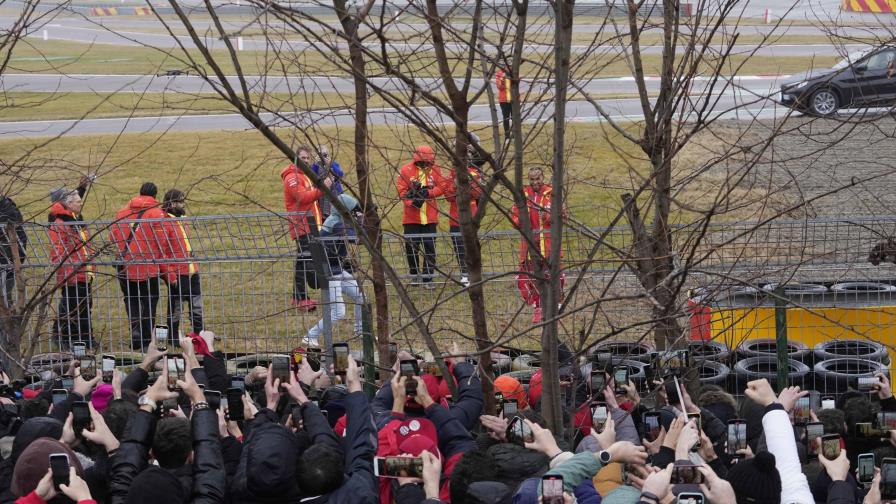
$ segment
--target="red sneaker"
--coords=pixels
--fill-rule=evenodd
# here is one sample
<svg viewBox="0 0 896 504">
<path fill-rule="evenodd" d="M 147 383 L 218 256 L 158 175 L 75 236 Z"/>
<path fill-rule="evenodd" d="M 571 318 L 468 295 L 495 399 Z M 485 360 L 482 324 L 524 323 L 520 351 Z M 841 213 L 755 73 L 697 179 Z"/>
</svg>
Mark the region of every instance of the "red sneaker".
<svg viewBox="0 0 896 504">
<path fill-rule="evenodd" d="M 296 307 L 299 311 L 312 312 L 316 310 L 317 304 L 314 300 L 308 299 L 304 299 L 306 300 L 299 301 Z"/>
<path fill-rule="evenodd" d="M 542 311 L 540 307 L 536 307 L 533 315 L 532 322 L 534 324 L 538 324 L 541 322 L 542 318 Z"/>
</svg>

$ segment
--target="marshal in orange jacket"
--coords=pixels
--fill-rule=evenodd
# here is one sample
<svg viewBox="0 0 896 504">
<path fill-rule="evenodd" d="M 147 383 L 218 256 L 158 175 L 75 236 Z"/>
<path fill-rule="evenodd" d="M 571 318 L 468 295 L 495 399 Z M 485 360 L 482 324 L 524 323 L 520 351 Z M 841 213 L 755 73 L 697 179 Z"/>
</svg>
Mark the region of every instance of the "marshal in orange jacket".
<svg viewBox="0 0 896 504">
<path fill-rule="evenodd" d="M 72 212 L 57 201 L 51 207 L 49 213 L 49 234 L 53 247 L 51 253 L 51 261 L 58 266 L 56 270 L 57 281 L 58 285 L 86 282 L 93 278 L 95 267 L 89 263 L 93 251 L 90 245 L 90 236 L 86 228 Z"/>
<path fill-rule="evenodd" d="M 170 245 L 172 259 L 183 259 L 187 261 L 183 262 L 169 263 L 162 265 L 162 270 L 166 278 L 169 282 L 176 281 L 178 276 L 186 276 L 194 274 L 198 272 L 198 264 L 190 259 L 193 257 L 193 250 L 189 238 L 189 226 L 184 220 L 177 220 L 176 216 L 167 213 L 165 214 L 172 220 L 164 222 L 164 226 L 166 238 Z"/>
<path fill-rule="evenodd" d="M 319 201 L 323 194 L 301 170 L 292 163 L 281 171 L 280 175 L 283 183 L 284 193 L 284 203 L 287 212 L 304 212 L 304 215 L 295 216 L 290 218 L 290 233 L 293 239 L 308 234 L 310 230 L 307 221 L 308 216 L 312 216 L 319 229 L 322 223 L 322 218 Z"/>
<path fill-rule="evenodd" d="M 552 189 L 551 185 L 543 184 L 538 192 L 530 186 L 525 186 L 524 191 L 528 204 L 529 220 L 534 239 L 538 243 L 541 254 L 545 258 L 549 257 L 551 244 L 550 233 L 550 221 Z M 521 237 L 520 248 L 520 261 L 524 262 L 537 256 L 530 257 L 527 241 Z M 520 228 L 520 210 L 515 204 L 512 208 L 511 216 L 514 227 Z"/>
<path fill-rule="evenodd" d="M 449 210 L 449 218 L 450 226 L 459 226 L 459 213 L 456 199 L 457 191 L 454 170 L 449 170 L 445 183 L 445 198 L 450 203 Z M 478 198 L 482 195 L 481 180 L 481 172 L 475 167 L 471 166 L 468 170 L 470 178 L 470 195 L 471 199 L 470 203 L 471 213 L 475 215 L 478 205 Z"/>
<path fill-rule="evenodd" d="M 438 204 L 436 198 L 443 195 L 445 191 L 446 182 L 439 167 L 435 163 L 435 154 L 432 148 L 428 146 L 420 146 L 415 149 L 412 161 L 402 167 L 396 181 L 397 192 L 404 205 L 402 224 L 438 224 Z M 413 199 L 408 197 L 414 181 L 419 182 L 420 186 L 428 188 L 428 197 L 419 208 L 414 206 Z M 429 168 L 420 168 L 414 164 L 419 162 L 427 162 L 432 164 Z"/>
<path fill-rule="evenodd" d="M 136 196 L 126 206 L 117 212 L 114 220 L 121 221 L 111 226 L 110 239 L 118 248 L 120 256 L 125 262 L 125 277 L 128 281 L 136 282 L 159 276 L 161 271 L 158 261 L 172 257 L 170 245 L 162 221 L 142 222 L 142 219 L 164 219 L 167 214 L 161 210 L 159 202 L 151 196 Z M 132 233 L 133 237 L 128 243 L 128 238 Z"/>
</svg>

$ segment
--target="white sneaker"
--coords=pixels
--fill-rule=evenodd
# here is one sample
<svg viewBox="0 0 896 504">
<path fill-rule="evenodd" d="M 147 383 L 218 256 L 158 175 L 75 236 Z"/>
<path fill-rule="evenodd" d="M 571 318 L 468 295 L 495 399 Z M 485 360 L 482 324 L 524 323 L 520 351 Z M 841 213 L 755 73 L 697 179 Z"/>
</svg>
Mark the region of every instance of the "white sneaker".
<svg viewBox="0 0 896 504">
<path fill-rule="evenodd" d="M 463 287 L 469 287 L 470 283 L 468 277 L 465 275 L 460 278 L 460 282 Z"/>
<path fill-rule="evenodd" d="M 307 335 L 302 338 L 303 345 L 304 344 L 308 346 L 319 347 L 319 340 L 317 339 L 311 338 Z"/>
</svg>

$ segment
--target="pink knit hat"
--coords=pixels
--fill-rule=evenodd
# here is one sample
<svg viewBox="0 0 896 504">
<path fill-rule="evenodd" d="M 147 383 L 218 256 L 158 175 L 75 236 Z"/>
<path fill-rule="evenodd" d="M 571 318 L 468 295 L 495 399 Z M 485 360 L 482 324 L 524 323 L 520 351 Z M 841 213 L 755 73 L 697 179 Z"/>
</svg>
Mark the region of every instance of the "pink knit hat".
<svg viewBox="0 0 896 504">
<path fill-rule="evenodd" d="M 113 398 L 113 387 L 109 384 L 100 384 L 93 393 L 91 398 L 91 402 L 97 412 L 102 412 L 107 408 L 108 404 Z"/>
</svg>

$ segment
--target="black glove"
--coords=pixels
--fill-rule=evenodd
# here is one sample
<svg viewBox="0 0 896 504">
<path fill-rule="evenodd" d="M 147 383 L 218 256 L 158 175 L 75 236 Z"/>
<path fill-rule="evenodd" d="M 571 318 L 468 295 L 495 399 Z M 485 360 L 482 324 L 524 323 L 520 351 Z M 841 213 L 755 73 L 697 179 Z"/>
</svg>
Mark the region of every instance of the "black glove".
<svg viewBox="0 0 896 504">
<path fill-rule="evenodd" d="M 412 207 L 413 206 L 416 208 L 422 208 L 422 207 L 425 202 L 425 200 L 423 199 L 414 199 L 412 203 Z"/>
<path fill-rule="evenodd" d="M 424 188 L 418 192 L 420 198 L 424 199 L 429 199 L 429 193 L 428 189 Z"/>
</svg>

